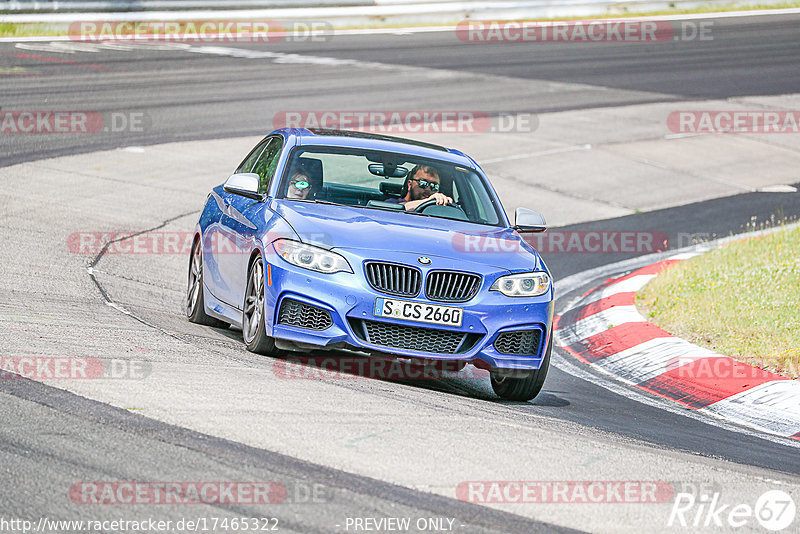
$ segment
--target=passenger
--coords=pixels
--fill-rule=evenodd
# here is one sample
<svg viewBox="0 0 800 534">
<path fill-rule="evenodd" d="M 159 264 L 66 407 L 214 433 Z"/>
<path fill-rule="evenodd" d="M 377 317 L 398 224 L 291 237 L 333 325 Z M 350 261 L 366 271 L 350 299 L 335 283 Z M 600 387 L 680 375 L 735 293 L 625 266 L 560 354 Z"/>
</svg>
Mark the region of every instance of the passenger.
<svg viewBox="0 0 800 534">
<path fill-rule="evenodd" d="M 312 189 L 309 176 L 302 170 L 298 170 L 292 174 L 287 191 L 286 196 L 287 199 L 295 199 L 304 200 L 309 197 Z"/>
</svg>

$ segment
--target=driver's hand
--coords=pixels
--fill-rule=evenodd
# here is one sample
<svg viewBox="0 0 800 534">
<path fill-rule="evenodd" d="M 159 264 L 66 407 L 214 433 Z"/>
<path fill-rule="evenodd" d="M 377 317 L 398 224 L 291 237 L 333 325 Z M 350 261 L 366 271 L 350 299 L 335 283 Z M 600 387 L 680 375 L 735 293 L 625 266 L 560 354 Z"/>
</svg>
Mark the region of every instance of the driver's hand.
<svg viewBox="0 0 800 534">
<path fill-rule="evenodd" d="M 454 203 L 452 198 L 441 193 L 437 192 L 432 194 L 427 200 L 436 200 L 436 205 L 444 205 Z"/>
</svg>

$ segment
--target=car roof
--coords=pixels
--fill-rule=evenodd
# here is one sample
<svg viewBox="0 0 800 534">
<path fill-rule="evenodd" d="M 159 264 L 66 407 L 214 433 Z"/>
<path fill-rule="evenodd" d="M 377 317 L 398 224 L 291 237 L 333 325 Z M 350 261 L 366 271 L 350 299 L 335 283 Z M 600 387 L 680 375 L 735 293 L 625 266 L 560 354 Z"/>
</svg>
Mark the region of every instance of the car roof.
<svg viewBox="0 0 800 534">
<path fill-rule="evenodd" d="M 348 147 L 370 149 L 388 152 L 395 152 L 433 159 L 442 160 L 472 168 L 477 168 L 476 164 L 467 156 L 459 151 L 434 144 L 404 138 L 372 133 L 344 130 L 285 128 L 274 132 L 286 135 L 296 135 L 298 146 L 325 146 Z"/>
</svg>

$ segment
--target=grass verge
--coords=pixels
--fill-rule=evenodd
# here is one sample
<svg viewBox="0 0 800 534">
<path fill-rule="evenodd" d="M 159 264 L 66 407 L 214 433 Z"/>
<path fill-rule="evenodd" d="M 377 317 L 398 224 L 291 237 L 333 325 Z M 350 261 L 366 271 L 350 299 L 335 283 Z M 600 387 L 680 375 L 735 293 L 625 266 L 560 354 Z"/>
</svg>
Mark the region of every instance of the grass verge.
<svg viewBox="0 0 800 534">
<path fill-rule="evenodd" d="M 800 228 L 782 230 L 767 236 L 731 243 L 721 248 L 673 265 L 651 281 L 637 295 L 636 306 L 652 322 L 673 334 L 748 364 L 796 379 L 800 377 Z"/>
</svg>

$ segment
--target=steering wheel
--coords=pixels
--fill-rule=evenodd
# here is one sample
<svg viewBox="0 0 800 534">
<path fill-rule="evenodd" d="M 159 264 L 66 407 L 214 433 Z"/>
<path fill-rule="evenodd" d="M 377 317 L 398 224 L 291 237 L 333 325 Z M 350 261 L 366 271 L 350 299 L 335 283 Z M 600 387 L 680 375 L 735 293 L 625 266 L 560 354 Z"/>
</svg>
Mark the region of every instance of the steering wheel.
<svg viewBox="0 0 800 534">
<path fill-rule="evenodd" d="M 429 199 L 422 203 L 413 210 L 416 213 L 420 213 L 424 212 L 424 210 L 433 205 L 437 205 L 436 200 L 434 199 Z M 462 207 L 454 202 L 450 204 L 444 204 L 440 206 L 445 207 L 451 207 L 455 208 L 464 213 L 464 211 Z"/>
</svg>

